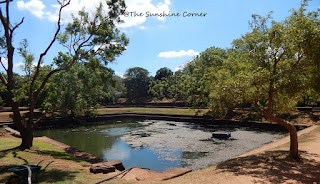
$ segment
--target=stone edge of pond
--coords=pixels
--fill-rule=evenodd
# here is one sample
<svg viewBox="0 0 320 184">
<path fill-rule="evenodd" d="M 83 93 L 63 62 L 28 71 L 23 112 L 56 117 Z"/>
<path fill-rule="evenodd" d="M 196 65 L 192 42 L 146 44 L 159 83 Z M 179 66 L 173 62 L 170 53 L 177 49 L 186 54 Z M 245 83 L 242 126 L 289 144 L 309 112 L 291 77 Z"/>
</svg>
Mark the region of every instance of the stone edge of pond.
<svg viewBox="0 0 320 184">
<path fill-rule="evenodd" d="M 38 127 L 39 129 L 44 128 L 56 128 L 72 126 L 70 127 L 78 126 L 93 125 L 106 120 L 115 120 L 131 118 L 133 119 L 150 120 L 159 120 L 172 121 L 189 122 L 201 124 L 206 125 L 229 125 L 242 127 L 261 128 L 266 130 L 283 131 L 287 131 L 286 128 L 276 123 L 271 122 L 245 121 L 234 120 L 222 119 L 214 119 L 210 117 L 204 116 L 179 115 L 156 114 L 141 113 L 119 113 L 115 114 L 111 114 L 99 115 L 96 117 L 81 117 L 78 119 L 57 118 L 53 119 L 47 119 L 40 123 Z M 311 126 L 310 125 L 294 124 L 294 125 L 298 131 L 306 128 Z"/>
</svg>

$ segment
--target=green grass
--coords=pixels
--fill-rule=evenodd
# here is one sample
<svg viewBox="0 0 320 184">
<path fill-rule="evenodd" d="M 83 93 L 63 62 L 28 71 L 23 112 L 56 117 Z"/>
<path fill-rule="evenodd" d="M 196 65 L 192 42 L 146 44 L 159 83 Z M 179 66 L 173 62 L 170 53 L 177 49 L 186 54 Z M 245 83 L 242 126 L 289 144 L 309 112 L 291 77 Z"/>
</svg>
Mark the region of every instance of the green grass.
<svg viewBox="0 0 320 184">
<path fill-rule="evenodd" d="M 199 111 L 199 113 L 197 115 L 201 116 L 207 112 L 207 110 L 203 109 L 198 110 L 196 109 L 188 109 L 170 108 L 153 108 L 135 107 L 127 107 L 125 108 L 108 108 L 98 109 L 98 114 L 107 114 L 126 113 L 138 113 L 155 114 L 159 114 L 178 115 L 196 115 L 197 111 Z"/>
<path fill-rule="evenodd" d="M 66 153 L 46 143 L 34 140 L 32 149 L 23 151 L 17 149 L 16 147 L 20 145 L 21 139 L 16 138 L 9 136 L 0 136 L 0 183 L 5 183 L 8 179 L 8 178 L 14 174 L 7 172 L 7 169 L 19 165 L 35 165 L 41 160 L 46 160 L 40 164 L 43 167 L 51 161 L 56 161 L 51 165 L 43 172 L 38 174 L 38 183 L 59 183 L 63 184 L 72 183 L 92 183 L 100 180 L 106 177 L 102 175 L 93 175 L 83 170 L 89 170 L 89 163 L 78 159 L 73 156 Z M 33 182 L 35 179 L 33 177 Z"/>
</svg>

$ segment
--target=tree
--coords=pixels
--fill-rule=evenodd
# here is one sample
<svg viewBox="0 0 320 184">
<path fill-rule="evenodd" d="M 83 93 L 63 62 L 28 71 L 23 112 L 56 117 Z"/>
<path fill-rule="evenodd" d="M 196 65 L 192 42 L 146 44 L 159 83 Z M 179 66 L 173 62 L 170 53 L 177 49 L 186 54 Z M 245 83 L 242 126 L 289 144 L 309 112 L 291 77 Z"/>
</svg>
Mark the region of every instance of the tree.
<svg viewBox="0 0 320 184">
<path fill-rule="evenodd" d="M 125 85 L 127 89 L 127 97 L 129 101 L 138 101 L 146 98 L 148 95 L 149 82 L 150 80 L 149 73 L 146 69 L 139 67 L 135 67 L 133 68 L 129 68 L 124 75 Z"/>
<path fill-rule="evenodd" d="M 290 132 L 290 156 L 295 159 L 299 159 L 297 132 L 295 127 L 290 123 L 275 116 L 279 112 L 286 112 L 295 109 L 296 103 L 310 86 L 308 83 L 308 77 L 315 63 L 319 62 L 319 57 L 314 57 L 313 47 L 319 48 L 319 33 L 320 23 L 317 12 L 306 13 L 305 10 L 306 3 L 304 2 L 299 10 L 293 10 L 291 15 L 282 22 L 268 22 L 271 18 L 270 14 L 266 17 L 262 17 L 257 15 L 253 15 L 253 20 L 250 25 L 253 31 L 246 34 L 233 42 L 233 55 L 226 60 L 222 68 L 210 68 L 210 73 L 206 74 L 207 80 L 207 86 L 210 90 L 210 109 L 214 112 L 226 112 L 227 108 L 234 107 L 241 104 L 252 103 L 264 117 L 285 127 Z"/>
<path fill-rule="evenodd" d="M 182 91 L 180 90 L 182 81 L 181 78 L 182 72 L 180 71 L 175 72 L 174 75 L 173 75 L 171 70 L 166 68 L 162 68 L 157 71 L 158 76 L 163 76 L 161 79 L 157 80 L 151 80 L 149 85 L 149 89 L 148 93 L 152 95 L 152 97 L 158 100 L 167 99 L 179 100 L 182 99 L 182 94 L 181 96 Z M 160 78 L 156 75 L 155 79 L 156 78 Z M 160 75 L 162 73 L 165 75 Z"/>
<path fill-rule="evenodd" d="M 112 78 L 111 85 L 109 84 L 105 84 L 103 90 L 108 94 L 106 98 L 104 99 L 102 103 L 107 104 L 116 104 L 114 103 L 118 102 L 119 98 L 125 98 L 126 92 L 126 88 L 124 83 L 124 79 L 116 75 L 115 74 Z"/>
<path fill-rule="evenodd" d="M 93 112 L 108 95 L 108 93 L 104 91 L 104 85 L 101 84 L 109 85 L 113 76 L 113 71 L 107 68 L 102 65 L 95 59 L 91 59 L 88 63 L 75 63 L 70 68 L 60 72 L 53 76 L 46 86 L 43 91 L 46 93 L 41 101 L 42 102 L 41 106 L 45 109 L 50 112 L 59 112 L 63 116 L 73 118 L 80 116 L 84 114 L 89 115 L 93 114 Z"/>
<path fill-rule="evenodd" d="M 164 68 L 159 68 L 161 69 L 157 70 L 155 77 L 155 80 L 161 80 L 162 78 L 166 78 L 173 75 L 173 73 L 169 68 L 165 67 L 162 67 Z"/>
<path fill-rule="evenodd" d="M 165 67 L 158 69 L 155 76 L 155 80 L 150 81 L 148 93 L 152 95 L 155 98 L 161 100 L 165 98 L 171 98 L 168 91 L 170 84 L 171 86 L 171 81 L 173 74 L 173 73 L 169 68 Z"/>
<path fill-rule="evenodd" d="M 105 64 L 113 60 L 117 56 L 121 54 L 128 42 L 124 34 L 120 35 L 119 31 L 116 27 L 117 24 L 122 22 L 119 16 L 125 12 L 125 4 L 123 0 L 113 0 L 107 2 L 109 12 L 105 13 L 102 3 L 98 6 L 95 12 L 91 15 L 84 11 L 80 11 L 78 16 L 73 16 L 73 22 L 68 24 L 65 28 L 65 32 L 61 34 L 61 13 L 64 7 L 69 6 L 70 0 L 61 0 L 57 2 L 60 4 L 58 15 L 57 28 L 50 43 L 38 57 L 34 71 L 27 82 L 28 90 L 27 94 L 28 98 L 29 112 L 26 118 L 22 116 L 19 110 L 19 105 L 15 91 L 16 87 L 14 83 L 13 70 L 13 64 L 15 48 L 13 43 L 13 39 L 15 31 L 23 22 L 24 18 L 17 24 L 12 23 L 10 19 L 10 5 L 13 0 L 4 0 L 0 2 L 1 7 L 0 12 L 0 18 L 2 25 L 1 30 L 3 34 L 0 38 L 1 48 L 0 46 L 2 56 L 0 61 L 6 72 L 6 77 L 0 73 L 1 83 L 5 85 L 9 95 L 9 102 L 12 108 L 13 114 L 13 122 L 21 134 L 22 142 L 20 146 L 21 149 L 27 149 L 32 146 L 33 138 L 33 131 L 35 126 L 40 122 L 40 118 L 34 121 L 34 115 L 35 105 L 40 93 L 52 75 L 61 71 L 69 68 L 75 63 L 80 61 L 83 62 L 87 61 L 91 58 L 96 58 Z M 60 52 L 52 64 L 57 66 L 51 70 L 42 70 L 40 66 L 43 62 L 44 57 L 58 39 L 67 50 L 66 53 Z M 27 53 L 25 48 L 22 46 L 20 52 L 26 63 L 34 59 Z M 8 66 L 6 69 L 3 64 L 3 58 L 7 58 Z M 46 77 L 39 79 L 42 73 Z"/>
<path fill-rule="evenodd" d="M 206 79 L 204 81 L 204 76 L 207 72 L 207 70 L 211 67 L 219 68 L 222 64 L 224 60 L 228 57 L 228 53 L 226 50 L 216 47 L 211 47 L 202 52 L 200 55 L 195 58 L 185 66 L 182 72 L 181 81 L 182 79 L 181 86 L 181 92 L 184 97 L 184 101 L 188 104 L 194 107 L 207 107 L 207 99 L 209 92 L 205 88 Z"/>
</svg>

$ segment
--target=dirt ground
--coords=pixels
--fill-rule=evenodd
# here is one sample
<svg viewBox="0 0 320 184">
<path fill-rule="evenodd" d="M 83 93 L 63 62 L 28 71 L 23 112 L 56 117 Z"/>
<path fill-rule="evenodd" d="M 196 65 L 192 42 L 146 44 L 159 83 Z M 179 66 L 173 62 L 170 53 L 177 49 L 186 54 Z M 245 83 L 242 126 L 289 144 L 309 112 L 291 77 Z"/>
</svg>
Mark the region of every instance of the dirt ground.
<svg viewBox="0 0 320 184">
<path fill-rule="evenodd" d="M 303 131 L 311 131 L 299 136 L 300 146 L 299 148 L 301 156 L 301 161 L 295 161 L 287 157 L 289 148 L 288 138 L 285 138 L 252 151 L 241 156 L 202 170 L 196 171 L 174 179 L 164 182 L 173 184 L 180 183 L 189 184 L 222 183 L 220 184 L 229 183 L 245 184 L 252 183 L 299 183 L 320 184 L 320 126 L 315 126 Z"/>
</svg>

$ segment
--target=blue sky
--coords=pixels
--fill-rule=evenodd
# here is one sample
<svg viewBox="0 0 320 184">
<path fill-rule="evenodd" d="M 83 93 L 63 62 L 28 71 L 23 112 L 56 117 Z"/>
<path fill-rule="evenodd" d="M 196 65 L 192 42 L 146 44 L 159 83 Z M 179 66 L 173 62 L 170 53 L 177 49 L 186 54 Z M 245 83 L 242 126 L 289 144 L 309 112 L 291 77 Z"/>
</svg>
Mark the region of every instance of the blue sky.
<svg viewBox="0 0 320 184">
<path fill-rule="evenodd" d="M 249 31 L 248 21 L 251 20 L 251 14 L 266 15 L 268 12 L 273 11 L 274 20 L 279 21 L 290 15 L 289 10 L 293 8 L 299 8 L 301 0 L 248 0 L 200 0 L 196 1 L 192 0 L 128 0 L 126 2 L 128 7 L 126 11 L 140 13 L 144 15 L 134 17 L 132 13 L 122 19 L 126 20 L 123 25 L 119 25 L 119 29 L 129 37 L 130 41 L 126 51 L 112 63 L 108 65 L 115 71 L 117 75 L 123 75 L 128 68 L 137 66 L 147 69 L 151 75 L 155 75 L 155 72 L 162 67 L 167 67 L 174 71 L 181 67 L 207 48 L 214 46 L 224 48 L 228 48 L 233 39 L 237 38 Z M 14 39 L 15 47 L 18 47 L 19 42 L 24 38 L 28 39 L 30 46 L 29 50 L 38 57 L 51 40 L 56 27 L 56 1 L 50 0 L 15 0 L 11 6 L 11 18 L 14 22 L 18 22 L 25 16 L 24 22 L 17 30 Z M 65 23 L 71 20 L 70 14 L 75 13 L 84 6 L 89 11 L 93 11 L 96 3 L 104 0 L 71 0 L 71 4 L 63 13 Z M 54 56 L 63 48 L 56 43 L 45 58 L 45 64 L 50 64 Z M 151 13 L 160 13 L 164 12 L 169 13 L 181 14 L 175 17 L 146 16 Z M 16 50 L 15 57 L 15 71 L 21 74 L 23 74 L 19 68 L 22 62 Z M 316 10 L 320 5 L 320 0 L 314 0 L 309 2 L 308 10 Z M 185 16 L 184 12 L 203 14 L 207 16 L 199 16 L 191 17 Z"/>
</svg>

